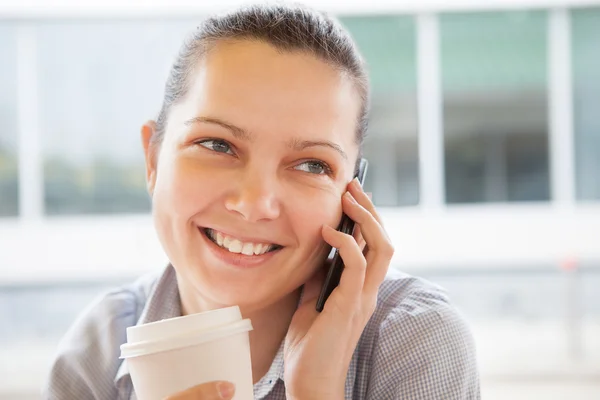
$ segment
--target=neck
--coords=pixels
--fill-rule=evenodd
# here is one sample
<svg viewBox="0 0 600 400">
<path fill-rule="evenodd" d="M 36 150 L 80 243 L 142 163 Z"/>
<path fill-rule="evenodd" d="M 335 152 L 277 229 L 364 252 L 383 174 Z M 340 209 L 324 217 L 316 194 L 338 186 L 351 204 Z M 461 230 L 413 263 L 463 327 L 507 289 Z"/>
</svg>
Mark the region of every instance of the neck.
<svg viewBox="0 0 600 400">
<path fill-rule="evenodd" d="M 253 329 L 249 334 L 251 352 L 254 383 L 258 382 L 269 370 L 276 355 L 285 337 L 293 315 L 296 310 L 299 298 L 300 292 L 299 290 L 292 293 L 278 302 L 268 307 L 251 312 L 245 313 L 242 309 L 242 315 L 252 321 Z"/>
<path fill-rule="evenodd" d="M 250 318 L 253 328 L 249 335 L 252 365 L 252 371 L 254 383 L 258 382 L 269 370 L 285 336 L 299 300 L 301 290 L 298 289 L 275 303 L 260 309 L 252 309 L 240 307 L 243 318 Z M 182 314 L 186 315 L 226 307 L 225 305 L 208 304 L 198 299 L 190 299 L 183 286 L 179 285 L 180 289 Z"/>
</svg>

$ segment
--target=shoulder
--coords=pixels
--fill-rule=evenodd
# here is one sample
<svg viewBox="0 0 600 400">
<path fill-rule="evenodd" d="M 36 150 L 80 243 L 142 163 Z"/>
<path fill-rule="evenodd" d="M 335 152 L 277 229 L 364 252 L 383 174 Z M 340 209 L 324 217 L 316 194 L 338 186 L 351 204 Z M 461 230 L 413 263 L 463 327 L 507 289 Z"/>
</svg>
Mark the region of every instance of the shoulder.
<svg viewBox="0 0 600 400">
<path fill-rule="evenodd" d="M 393 273 L 384 281 L 380 287 L 378 298 L 378 303 L 375 315 L 393 325 L 400 323 L 403 325 L 408 324 L 423 328 L 429 327 L 444 328 L 461 328 L 465 323 L 464 318 L 452 304 L 448 295 L 443 288 L 424 279 L 400 273 Z"/>
<path fill-rule="evenodd" d="M 425 348 L 427 343 L 435 344 L 437 358 L 442 356 L 441 350 L 445 347 L 459 355 L 472 353 L 473 344 L 470 328 L 464 317 L 451 302 L 445 290 L 439 286 L 420 278 L 415 277 L 404 274 L 398 274 L 385 279 L 380 288 L 377 308 L 370 323 L 374 325 L 369 328 L 377 331 L 378 341 L 383 343 L 398 340 L 404 349 Z M 409 356 L 410 352 L 402 351 Z"/>
<path fill-rule="evenodd" d="M 479 385 L 474 340 L 469 326 L 462 314 L 452 305 L 448 296 L 441 287 L 422 279 L 403 274 L 395 274 L 385 280 L 380 288 L 377 308 L 365 334 L 373 343 L 373 352 L 372 387 L 385 391 L 377 395 L 389 398 L 408 398 L 431 399 L 443 397 L 453 399 L 479 399 Z M 395 386 L 385 385 L 391 379 Z"/>
<path fill-rule="evenodd" d="M 120 365 L 119 354 L 120 345 L 126 341 L 126 328 L 135 325 L 152 287 L 157 278 L 157 274 L 149 274 L 128 285 L 112 290 L 100 296 L 81 313 L 61 341 L 51 367 L 49 376 L 43 390 L 43 398 L 48 399 L 73 398 L 85 398 L 94 399 L 115 398 L 112 392 L 114 389 L 113 380 Z"/>
</svg>

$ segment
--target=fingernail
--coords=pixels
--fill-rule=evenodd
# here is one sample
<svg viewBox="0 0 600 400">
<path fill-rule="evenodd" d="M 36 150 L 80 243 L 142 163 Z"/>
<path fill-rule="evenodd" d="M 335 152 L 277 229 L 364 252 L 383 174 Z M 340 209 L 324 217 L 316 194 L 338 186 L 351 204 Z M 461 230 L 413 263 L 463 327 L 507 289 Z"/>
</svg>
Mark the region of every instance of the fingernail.
<svg viewBox="0 0 600 400">
<path fill-rule="evenodd" d="M 356 200 L 354 198 L 350 193 L 350 192 L 346 191 L 348 192 L 345 192 L 344 196 L 351 202 L 355 204 L 356 204 Z"/>
<path fill-rule="evenodd" d="M 355 177 L 352 182 L 352 183 L 356 189 L 361 190 L 362 190 L 362 187 L 357 177 Z"/>
<path fill-rule="evenodd" d="M 222 399 L 230 399 L 233 395 L 235 388 L 233 384 L 229 382 L 220 382 L 217 384 L 217 388 Z"/>
</svg>

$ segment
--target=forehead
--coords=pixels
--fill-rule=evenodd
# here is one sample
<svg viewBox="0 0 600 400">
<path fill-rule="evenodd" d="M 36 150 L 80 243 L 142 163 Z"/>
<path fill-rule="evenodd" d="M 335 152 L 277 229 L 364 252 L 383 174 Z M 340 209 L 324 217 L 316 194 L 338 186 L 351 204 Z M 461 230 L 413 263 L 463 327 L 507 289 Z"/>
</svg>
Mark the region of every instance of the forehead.
<svg viewBox="0 0 600 400">
<path fill-rule="evenodd" d="M 237 41 L 220 43 L 210 50 L 195 69 L 186 99 L 182 103 L 183 112 L 188 116 L 201 114 L 224 119 L 251 131 L 289 133 L 295 135 L 326 136 L 330 140 L 337 140 L 341 145 L 350 146 L 354 144 L 360 103 L 360 98 L 353 81 L 347 74 L 310 54 L 299 52 L 283 52 L 265 43 L 257 41 Z"/>
</svg>

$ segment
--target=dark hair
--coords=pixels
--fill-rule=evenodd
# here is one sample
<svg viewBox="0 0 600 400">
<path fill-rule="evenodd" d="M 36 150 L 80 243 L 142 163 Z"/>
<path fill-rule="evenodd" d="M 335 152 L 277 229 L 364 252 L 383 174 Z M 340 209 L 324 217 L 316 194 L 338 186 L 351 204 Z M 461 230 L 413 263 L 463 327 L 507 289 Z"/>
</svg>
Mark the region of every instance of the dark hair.
<svg viewBox="0 0 600 400">
<path fill-rule="evenodd" d="M 347 74 L 354 80 L 358 94 L 361 98 L 361 106 L 357 122 L 356 140 L 361 148 L 367 130 L 369 102 L 369 82 L 362 58 L 349 34 L 336 20 L 320 12 L 298 5 L 271 5 L 249 6 L 224 15 L 210 17 L 202 23 L 184 43 L 172 68 L 166 84 L 163 104 L 157 120 L 153 143 L 160 144 L 164 133 L 170 108 L 186 95 L 191 83 L 190 79 L 201 57 L 220 41 L 227 40 L 256 40 L 265 42 L 282 51 L 293 52 L 305 52 L 313 55 Z"/>
</svg>

